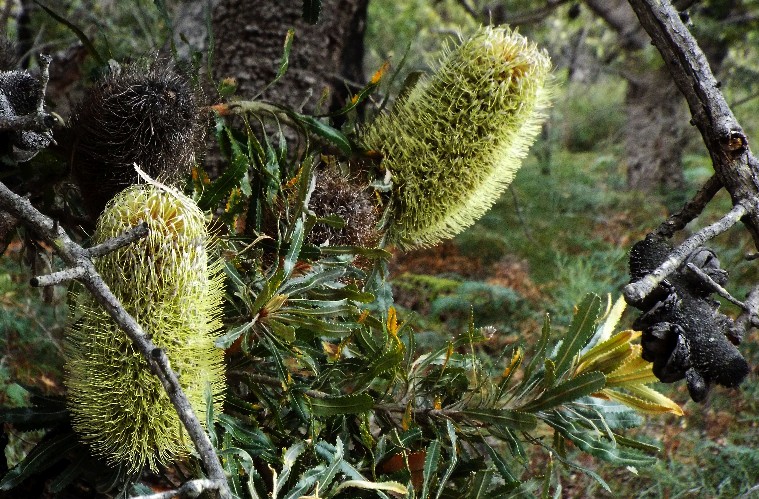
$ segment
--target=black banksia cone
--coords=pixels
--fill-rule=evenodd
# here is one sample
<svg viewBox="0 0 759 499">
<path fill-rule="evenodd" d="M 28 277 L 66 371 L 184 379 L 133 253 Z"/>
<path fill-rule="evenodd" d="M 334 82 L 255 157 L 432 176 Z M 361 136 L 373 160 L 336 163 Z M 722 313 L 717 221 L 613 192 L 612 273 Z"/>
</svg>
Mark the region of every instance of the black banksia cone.
<svg viewBox="0 0 759 499">
<path fill-rule="evenodd" d="M 73 176 L 80 188 L 85 207 L 93 218 L 99 214 L 108 201 L 125 188 L 137 182 L 136 164 L 149 175 L 166 184 L 175 184 L 187 174 L 195 160 L 195 153 L 203 138 L 204 129 L 198 105 L 199 96 L 187 78 L 158 62 L 147 68 L 137 63 L 117 68 L 91 88 L 71 119 L 72 140 L 71 166 Z"/>
</svg>

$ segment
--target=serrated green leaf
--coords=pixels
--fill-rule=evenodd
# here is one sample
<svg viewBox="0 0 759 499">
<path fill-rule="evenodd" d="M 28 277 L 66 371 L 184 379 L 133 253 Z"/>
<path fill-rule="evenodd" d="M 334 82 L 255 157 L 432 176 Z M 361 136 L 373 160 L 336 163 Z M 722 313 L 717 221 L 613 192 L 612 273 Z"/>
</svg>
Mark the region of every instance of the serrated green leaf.
<svg viewBox="0 0 759 499">
<path fill-rule="evenodd" d="M 429 495 L 429 489 L 433 479 L 436 475 L 441 453 L 441 446 L 440 441 L 436 439 L 431 442 L 427 447 L 423 472 L 423 482 L 422 486 L 421 499 L 426 499 Z"/>
<path fill-rule="evenodd" d="M 588 294 L 578 307 L 578 309 L 571 322 L 568 330 L 565 336 L 554 360 L 556 367 L 556 372 L 558 376 L 562 375 L 570 368 L 575 357 L 592 337 L 595 331 L 595 325 L 601 310 L 601 300 L 596 294 Z"/>
<path fill-rule="evenodd" d="M 590 372 L 571 379 L 559 384 L 544 392 L 541 396 L 525 405 L 519 410 L 527 412 L 533 412 L 544 411 L 564 403 L 574 401 L 580 398 L 602 390 L 606 383 L 604 374 L 598 372 Z"/>
<path fill-rule="evenodd" d="M 380 482 L 373 482 L 366 480 L 348 480 L 340 483 L 333 493 L 336 495 L 343 490 L 349 488 L 357 488 L 365 490 L 386 491 L 402 495 L 408 494 L 407 488 L 403 485 L 397 482 L 392 481 Z"/>
<path fill-rule="evenodd" d="M 660 453 L 662 449 L 658 446 L 629 438 L 615 433 L 614 435 L 616 442 L 620 445 L 640 450 L 650 454 L 655 454 Z"/>
<path fill-rule="evenodd" d="M 500 454 L 490 445 L 483 439 L 482 442 L 501 477 L 507 484 L 518 484 L 519 480 L 514 476 L 506 462 Z"/>
<path fill-rule="evenodd" d="M 224 429 L 227 434 L 233 439 L 237 446 L 242 448 L 252 456 L 259 457 L 270 464 L 276 462 L 278 451 L 269 437 L 258 428 L 251 427 L 231 416 L 222 413 L 218 415 L 217 421 Z"/>
<path fill-rule="evenodd" d="M 534 368 L 542 364 L 545 357 L 546 350 L 550 336 L 551 331 L 549 314 L 545 314 L 544 320 L 541 332 L 541 336 L 536 346 L 533 354 L 525 368 L 525 379 L 529 378 Z"/>
<path fill-rule="evenodd" d="M 552 419 L 547 419 L 546 422 L 551 426 L 559 430 L 563 436 L 574 443 L 579 448 L 585 452 L 611 463 L 624 466 L 630 465 L 635 466 L 647 466 L 656 462 L 657 458 L 619 446 L 615 442 L 611 442 L 606 439 L 596 438 L 591 431 L 575 428 L 572 424 L 560 423 Z"/>
<path fill-rule="evenodd" d="M 610 338 L 613 331 L 616 327 L 626 307 L 626 301 L 621 295 L 616 301 L 609 312 L 603 319 L 603 323 L 599 331 L 598 342 L 601 343 L 606 341 Z"/>
<path fill-rule="evenodd" d="M 596 356 L 578 367 L 575 373 L 579 374 L 585 372 L 599 371 L 605 374 L 610 373 L 625 363 L 633 352 L 632 346 L 628 343 L 623 343 L 604 353 Z"/>
<path fill-rule="evenodd" d="M 605 341 L 601 342 L 584 354 L 578 359 L 578 370 L 591 371 L 595 369 L 584 369 L 584 365 L 594 361 L 594 360 L 611 352 L 625 345 L 629 345 L 631 340 L 640 335 L 634 331 L 628 330 L 617 334 Z"/>
<path fill-rule="evenodd" d="M 282 459 L 283 463 L 281 473 L 276 477 L 272 494 L 273 497 L 278 497 L 280 492 L 286 484 L 293 466 L 297 463 L 298 457 L 306 450 L 306 443 L 302 441 L 299 441 L 295 443 L 285 451 Z"/>
<path fill-rule="evenodd" d="M 294 29 L 290 28 L 287 32 L 283 46 L 283 53 L 281 57 L 277 73 L 273 81 L 268 84 L 268 86 L 272 86 L 274 84 L 282 78 L 286 72 L 289 66 L 289 58 L 295 33 Z"/>
<path fill-rule="evenodd" d="M 246 323 L 232 328 L 228 330 L 228 332 L 223 335 L 215 340 L 214 344 L 217 348 L 226 349 L 230 347 L 237 339 L 248 331 L 253 327 L 254 323 L 252 322 L 246 322 Z"/>
<path fill-rule="evenodd" d="M 556 370 L 555 363 L 550 359 L 545 359 L 544 364 L 544 371 L 543 380 L 540 382 L 544 389 L 550 389 L 554 384 L 556 380 Z"/>
<path fill-rule="evenodd" d="M 625 387 L 626 385 L 637 384 L 649 384 L 658 381 L 658 378 L 654 375 L 650 363 L 648 366 L 636 371 L 620 374 L 613 374 L 607 375 L 607 387 L 611 388 L 616 387 Z"/>
<path fill-rule="evenodd" d="M 476 473 L 472 479 L 471 483 L 468 488 L 466 499 L 492 499 L 489 493 L 489 489 L 492 482 L 493 472 L 489 470 L 485 470 Z"/>
<path fill-rule="evenodd" d="M 671 413 L 679 416 L 683 416 L 683 412 L 679 405 L 670 399 L 649 387 L 642 385 L 628 385 L 624 387 L 633 394 L 624 393 L 616 390 L 606 389 L 602 393 L 611 399 L 626 405 L 640 412 L 647 414 L 656 414 Z"/>
<path fill-rule="evenodd" d="M 56 494 L 60 492 L 80 476 L 88 466 L 86 466 L 89 457 L 86 453 L 82 452 L 59 474 L 55 478 L 49 482 L 47 486 L 52 493 Z"/>
<path fill-rule="evenodd" d="M 219 177 L 211 184 L 205 188 L 198 202 L 198 206 L 203 210 L 215 209 L 220 203 L 230 195 L 235 188 L 240 186 L 241 181 L 248 171 L 249 165 L 249 160 L 240 147 L 239 144 L 229 128 L 222 121 L 221 125 L 226 133 L 231 147 L 231 160 L 229 165 Z"/>
<path fill-rule="evenodd" d="M 529 431 L 533 430 L 537 425 L 537 419 L 533 414 L 509 409 L 465 409 L 461 413 L 469 418 L 485 423 L 506 427 L 514 430 Z"/>
<path fill-rule="evenodd" d="M 294 327 L 284 324 L 276 320 L 270 319 L 266 319 L 266 326 L 270 329 L 273 334 L 281 340 L 289 344 L 294 342 L 296 338 L 296 331 Z"/>
<path fill-rule="evenodd" d="M 351 414 L 359 414 L 371 410 L 374 405 L 374 400 L 369 394 L 358 394 L 356 395 L 350 395 L 322 398 L 308 397 L 313 415 L 317 417 L 326 417 Z"/>
<path fill-rule="evenodd" d="M 443 492 L 447 483 L 456 467 L 458 463 L 458 454 L 457 437 L 455 428 L 450 420 L 446 420 L 446 427 L 451 446 L 450 451 L 449 465 L 441 479 L 436 494 L 436 499 L 439 499 Z"/>
<path fill-rule="evenodd" d="M 287 279 L 291 274 L 297 263 L 299 254 L 305 237 L 303 223 L 303 219 L 298 219 L 294 225 L 290 240 L 290 246 L 284 260 L 283 266 L 284 270 L 284 279 Z"/>
</svg>

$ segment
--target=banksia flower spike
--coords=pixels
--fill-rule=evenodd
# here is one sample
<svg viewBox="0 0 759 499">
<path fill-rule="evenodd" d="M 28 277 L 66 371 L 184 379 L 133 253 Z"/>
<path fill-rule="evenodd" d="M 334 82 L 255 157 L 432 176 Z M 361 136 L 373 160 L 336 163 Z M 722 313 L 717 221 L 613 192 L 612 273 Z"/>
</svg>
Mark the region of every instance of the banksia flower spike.
<svg viewBox="0 0 759 499">
<path fill-rule="evenodd" d="M 137 182 L 134 163 L 151 176 L 169 185 L 188 175 L 195 160 L 195 151 L 202 142 L 204 129 L 197 102 L 198 98 L 189 81 L 171 69 L 155 63 L 152 68 L 145 68 L 138 64 L 117 67 L 91 88 L 77 108 L 71 121 L 72 139 L 71 167 L 73 176 L 80 188 L 87 210 L 93 218 L 99 214 L 109 199 L 128 186 Z"/>
<path fill-rule="evenodd" d="M 149 225 L 149 236 L 96 260 L 96 268 L 127 311 L 134 316 L 157 346 L 164 349 L 194 410 L 199 414 L 205 414 L 206 389 L 210 387 L 216 409 L 222 405 L 224 385 L 223 352 L 213 345 L 221 324 L 222 280 L 219 264 L 209 263 L 207 248 L 209 238 L 203 213 L 189 198 L 160 186 L 142 184 L 130 187 L 112 200 L 98 220 L 94 242 L 100 243 L 122 233 L 142 220 Z M 122 465 L 132 473 L 146 466 L 152 469 L 188 454 L 192 448 L 179 419 L 159 380 L 150 371 L 145 360 L 102 308 L 87 293 L 77 296 L 73 314 L 76 322 L 68 329 L 66 343 L 66 382 L 74 429 L 95 453 L 106 456 L 110 462 Z"/>
<path fill-rule="evenodd" d="M 428 246 L 455 235 L 471 224 L 487 211 L 509 184 L 540 128 L 549 99 L 545 85 L 550 71 L 550 61 L 546 53 L 517 33 L 506 28 L 484 27 L 456 48 L 447 50 L 433 73 L 423 79 L 388 113 L 380 116 L 363 132 L 362 143 L 368 149 L 380 152 L 383 157 L 381 166 L 390 172 L 393 185 L 384 219 L 385 241 L 403 247 Z"/>
</svg>

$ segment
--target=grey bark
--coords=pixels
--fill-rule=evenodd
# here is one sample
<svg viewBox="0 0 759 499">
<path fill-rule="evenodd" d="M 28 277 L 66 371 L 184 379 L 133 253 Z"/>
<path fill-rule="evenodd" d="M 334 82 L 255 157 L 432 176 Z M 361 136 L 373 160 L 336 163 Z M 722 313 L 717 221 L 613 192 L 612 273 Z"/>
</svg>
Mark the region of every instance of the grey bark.
<svg viewBox="0 0 759 499">
<path fill-rule="evenodd" d="M 283 51 L 283 44 L 288 28 L 294 28 L 295 36 L 289 60 L 289 67 L 284 77 L 261 96 L 265 100 L 295 108 L 299 107 L 305 102 L 304 112 L 314 111 L 323 91 L 328 90 L 331 96 L 325 106 L 332 107 L 343 103 L 347 95 L 346 86 L 352 83 L 363 84 L 363 38 L 368 0 L 323 0 L 321 19 L 317 25 L 309 25 L 302 20 L 302 1 L 254 0 L 213 0 L 211 14 L 215 45 L 213 70 L 216 80 L 231 76 L 237 80 L 239 97 L 248 99 L 256 95 L 275 77 Z M 175 32 L 189 38 L 194 48 L 203 50 L 208 43 L 203 12 L 207 0 L 194 0 L 184 3 L 176 17 Z"/>
<path fill-rule="evenodd" d="M 681 191 L 685 184 L 682 167 L 682 155 L 686 144 L 687 126 L 687 111 L 683 100 L 666 68 L 651 69 L 642 64 L 637 54 L 648 45 L 649 39 L 626 0 L 586 0 L 585 4 L 617 33 L 620 48 L 626 53 L 624 75 L 627 80 L 625 103 L 628 124 L 624 130 L 628 188 L 645 192 L 652 192 L 660 189 L 667 193 Z"/>
</svg>

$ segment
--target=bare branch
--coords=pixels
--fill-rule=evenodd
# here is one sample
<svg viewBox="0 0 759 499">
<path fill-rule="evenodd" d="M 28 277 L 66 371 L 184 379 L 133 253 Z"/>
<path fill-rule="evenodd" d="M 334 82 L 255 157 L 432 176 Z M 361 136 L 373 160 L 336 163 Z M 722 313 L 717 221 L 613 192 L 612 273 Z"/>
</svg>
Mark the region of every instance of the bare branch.
<svg viewBox="0 0 759 499">
<path fill-rule="evenodd" d="M 90 257 L 99 257 L 109 253 L 132 243 L 137 240 L 147 236 L 148 234 L 148 225 L 144 222 L 140 222 L 140 223 L 120 236 L 111 239 L 86 250 Z"/>
<path fill-rule="evenodd" d="M 717 175 L 713 175 L 701 188 L 694 197 L 693 199 L 686 203 L 684 207 L 677 213 L 672 215 L 657 228 L 655 232 L 662 237 L 669 238 L 676 232 L 683 229 L 687 224 L 699 216 L 705 207 L 722 187 L 722 184 Z"/>
<path fill-rule="evenodd" d="M 689 271 L 697 275 L 703 283 L 707 284 L 713 291 L 740 308 L 746 310 L 746 305 L 742 302 L 731 295 L 726 289 L 716 282 L 698 266 L 692 263 L 688 263 L 686 267 Z"/>
<path fill-rule="evenodd" d="M 37 103 L 37 114 L 43 114 L 44 112 L 45 98 L 47 87 L 49 80 L 49 69 L 52 59 L 51 55 L 44 54 L 40 54 L 39 58 L 40 70 L 40 90 Z"/>
<path fill-rule="evenodd" d="M 712 160 L 716 175 L 730 194 L 735 206 L 745 201 L 751 207 L 759 195 L 759 180 L 755 172 L 759 171 L 759 162 L 750 152 L 747 139 L 719 89 L 719 84 L 712 73 L 705 56 L 669 1 L 663 0 L 629 0 L 630 5 L 665 61 L 676 84 L 687 100 L 692 116 L 692 123 L 698 127 Z M 759 212 L 751 208 L 743 221 L 754 239 L 755 246 L 759 247 Z"/>
<path fill-rule="evenodd" d="M 30 281 L 30 285 L 34 287 L 44 287 L 56 285 L 64 283 L 81 278 L 85 275 L 85 269 L 82 267 L 71 267 L 61 271 L 46 275 L 33 277 Z"/>
<path fill-rule="evenodd" d="M 738 317 L 735 322 L 739 330 L 740 336 L 736 338 L 739 343 L 745 333 L 751 326 L 755 327 L 759 327 L 759 285 L 757 285 L 748 293 L 745 302 L 744 312 L 740 315 Z"/>
<path fill-rule="evenodd" d="M 90 258 L 90 252 L 71 240 L 62 227 L 33 207 L 29 200 L 17 195 L 0 182 L 0 207 L 19 219 L 53 247 L 64 262 L 82 274 L 78 279 L 90 292 L 96 300 L 107 311 L 114 321 L 127 335 L 146 360 L 152 371 L 160 380 L 199 454 L 202 462 L 211 480 L 217 482 L 219 495 L 223 499 L 230 499 L 232 495 L 227 483 L 224 471 L 208 436 L 202 427 L 179 383 L 176 373 L 171 369 L 164 352 L 152 342 L 132 316 L 128 314 L 96 270 Z"/>
<path fill-rule="evenodd" d="M 755 206 L 749 211 L 742 203 L 738 203 L 720 220 L 702 229 L 687 239 L 669 254 L 668 258 L 655 270 L 643 278 L 624 287 L 623 293 L 629 303 L 639 302 L 649 295 L 660 283 L 681 266 L 692 252 L 706 241 L 715 237 L 730 228 L 749 212 L 755 212 Z"/>
<path fill-rule="evenodd" d="M 180 488 L 153 494 L 137 496 L 132 497 L 131 499 L 163 499 L 186 498 L 193 499 L 199 497 L 204 491 L 213 490 L 219 490 L 220 486 L 219 482 L 207 479 L 186 481 Z"/>
<path fill-rule="evenodd" d="M 37 112 L 32 114 L 17 116 L 6 116 L 0 117 L 0 131 L 8 131 L 6 130 L 20 131 L 24 130 L 26 131 L 47 132 L 57 122 L 56 118 L 52 115 L 43 112 L 41 113 Z"/>
</svg>

